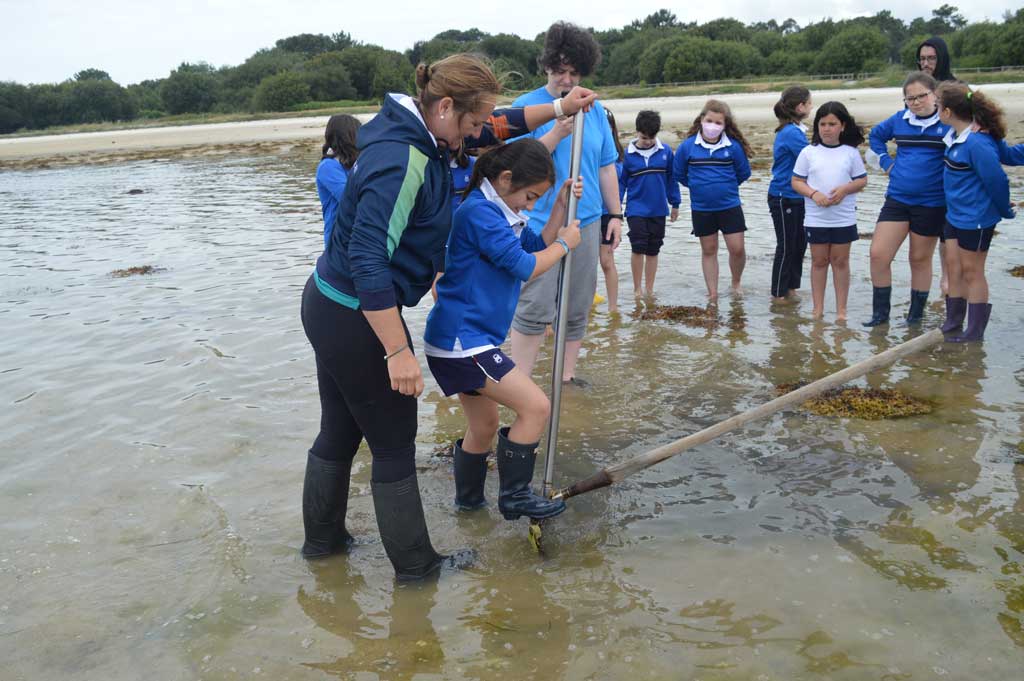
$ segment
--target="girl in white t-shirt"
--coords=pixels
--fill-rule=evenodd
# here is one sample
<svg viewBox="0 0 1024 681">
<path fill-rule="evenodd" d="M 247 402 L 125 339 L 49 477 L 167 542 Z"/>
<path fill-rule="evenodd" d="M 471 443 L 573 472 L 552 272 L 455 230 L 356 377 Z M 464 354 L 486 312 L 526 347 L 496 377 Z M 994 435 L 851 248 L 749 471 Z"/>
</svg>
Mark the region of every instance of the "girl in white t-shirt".
<svg viewBox="0 0 1024 681">
<path fill-rule="evenodd" d="M 863 190 L 867 182 L 866 171 L 857 147 L 864 142 L 864 133 L 842 103 L 829 101 L 817 109 L 814 123 L 812 143 L 800 152 L 793 170 L 792 186 L 795 191 L 805 197 L 805 226 L 812 257 L 811 278 L 814 319 L 823 317 L 825 289 L 830 265 L 832 270 L 837 306 L 837 321 L 845 321 L 847 317 L 847 303 L 850 279 L 849 264 L 850 244 L 858 239 L 855 194 Z"/>
</svg>

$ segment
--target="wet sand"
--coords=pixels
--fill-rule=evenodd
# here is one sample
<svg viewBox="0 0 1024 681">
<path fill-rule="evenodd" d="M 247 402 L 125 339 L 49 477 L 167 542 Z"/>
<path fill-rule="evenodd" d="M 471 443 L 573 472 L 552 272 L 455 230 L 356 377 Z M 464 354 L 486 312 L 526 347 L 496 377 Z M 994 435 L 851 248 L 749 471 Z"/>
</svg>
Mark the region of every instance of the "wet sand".
<svg viewBox="0 0 1024 681">
<path fill-rule="evenodd" d="M 0 169 L 29 168 L 116 162 L 154 158 L 203 156 L 236 153 L 289 153 L 296 147 L 313 149 L 320 144 L 327 116 L 273 120 L 152 128 L 0 139 Z M 685 132 L 707 96 L 605 100 L 605 105 L 617 116 L 622 132 L 631 130 L 636 113 L 644 108 L 661 111 L 665 136 L 669 142 Z M 725 94 L 718 97 L 728 102 L 756 150 L 769 150 L 775 121 L 771 110 L 778 93 Z M 843 101 L 859 121 L 869 125 L 883 119 L 902 106 L 899 88 L 835 90 L 813 92 L 814 101 L 819 103 L 833 99 Z M 1012 130 L 1019 131 L 1024 123 L 1024 84 L 990 84 L 982 89 L 1004 106 Z M 360 120 L 368 120 L 372 114 L 359 115 Z"/>
</svg>

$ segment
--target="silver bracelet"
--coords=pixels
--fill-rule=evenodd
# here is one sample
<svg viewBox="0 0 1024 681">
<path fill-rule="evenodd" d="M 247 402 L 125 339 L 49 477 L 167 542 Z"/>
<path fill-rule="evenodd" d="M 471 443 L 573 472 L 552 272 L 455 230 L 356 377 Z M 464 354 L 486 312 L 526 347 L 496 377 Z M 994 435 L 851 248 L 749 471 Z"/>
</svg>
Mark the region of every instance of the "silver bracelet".
<svg viewBox="0 0 1024 681">
<path fill-rule="evenodd" d="M 555 243 L 557 243 L 563 247 L 565 251 L 565 255 L 569 255 L 570 249 L 564 239 L 560 237 L 556 239 Z"/>
<path fill-rule="evenodd" d="M 393 352 L 384 356 L 385 361 L 389 361 L 389 360 L 403 351 L 410 348 L 409 344 L 407 343 L 402 346 Z"/>
</svg>

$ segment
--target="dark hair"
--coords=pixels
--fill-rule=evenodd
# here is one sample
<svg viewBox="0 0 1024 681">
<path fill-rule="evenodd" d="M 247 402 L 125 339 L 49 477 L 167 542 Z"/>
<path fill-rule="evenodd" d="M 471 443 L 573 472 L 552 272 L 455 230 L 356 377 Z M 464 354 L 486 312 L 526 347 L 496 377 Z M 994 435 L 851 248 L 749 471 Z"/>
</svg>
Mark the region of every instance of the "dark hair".
<svg viewBox="0 0 1024 681">
<path fill-rule="evenodd" d="M 625 151 L 619 138 L 619 133 L 614 115 L 608 108 L 604 108 L 607 121 L 610 127 L 617 153 L 619 162 L 623 161 Z"/>
<path fill-rule="evenodd" d="M 345 168 L 350 169 L 354 165 L 359 153 L 356 144 L 356 134 L 362 123 L 353 116 L 346 114 L 338 114 L 330 117 L 327 123 L 324 135 L 325 141 L 322 147 L 322 159 L 330 157 L 336 158 Z"/>
<path fill-rule="evenodd" d="M 909 74 L 902 85 L 902 89 L 905 95 L 906 93 L 906 88 L 912 84 L 919 84 L 933 92 L 937 89 L 938 83 L 934 77 L 922 71 L 914 71 Z"/>
<path fill-rule="evenodd" d="M 997 140 L 1001 140 L 1005 137 L 1006 127 L 1003 109 L 996 103 L 987 97 L 980 91 L 973 91 L 963 82 L 945 82 L 940 85 L 936 93 L 941 108 L 949 108 L 954 116 L 959 120 L 976 122 L 980 128 Z"/>
<path fill-rule="evenodd" d="M 590 32 L 572 23 L 559 21 L 550 26 L 545 36 L 543 52 L 537 61 L 542 70 L 554 70 L 563 66 L 570 66 L 584 76 L 590 75 L 601 61 L 601 47 Z"/>
<path fill-rule="evenodd" d="M 795 110 L 798 105 L 808 102 L 811 96 L 809 89 L 801 85 L 791 85 L 783 91 L 778 102 L 774 106 L 774 114 L 779 122 L 776 132 L 781 130 L 790 123 L 797 123 L 806 118 L 807 114 L 800 114 Z"/>
<path fill-rule="evenodd" d="M 724 131 L 729 138 L 738 142 L 748 159 L 753 155 L 751 147 L 736 125 L 728 105 L 721 100 L 709 99 L 693 122 L 685 137 L 700 134 L 702 119 L 709 112 L 721 113 L 725 119 Z"/>
<path fill-rule="evenodd" d="M 416 69 L 416 83 L 419 102 L 425 108 L 447 96 L 453 99 L 455 112 L 462 114 L 476 111 L 488 99 L 495 100 L 502 90 L 500 82 L 484 59 L 476 55 L 457 53 L 431 64 L 420 63 Z"/>
<path fill-rule="evenodd" d="M 659 113 L 651 110 L 644 110 L 639 112 L 635 120 L 635 127 L 637 131 L 649 137 L 655 137 L 660 130 L 661 120 Z"/>
<path fill-rule="evenodd" d="M 550 151 L 538 140 L 531 138 L 524 138 L 505 145 L 496 147 L 480 155 L 475 163 L 469 184 L 466 189 L 467 194 L 481 185 L 484 178 L 493 181 L 503 172 L 507 170 L 512 172 L 512 188 L 516 190 L 529 185 L 544 181 L 554 185 L 555 173 Z"/>
<path fill-rule="evenodd" d="M 948 48 L 945 42 L 942 38 L 935 36 L 924 41 L 919 45 L 916 53 L 918 66 L 920 65 L 920 52 L 922 47 L 927 46 L 932 47 L 936 52 L 936 65 L 933 76 L 936 80 L 940 82 L 957 80 L 951 71 L 951 62 Z"/>
<path fill-rule="evenodd" d="M 819 121 L 827 115 L 834 115 L 844 126 L 839 141 L 841 145 L 856 147 L 865 141 L 863 129 L 859 126 L 843 104 L 837 101 L 829 101 L 817 108 L 815 117 L 812 138 L 812 145 L 818 145 L 822 143 L 818 129 Z"/>
</svg>

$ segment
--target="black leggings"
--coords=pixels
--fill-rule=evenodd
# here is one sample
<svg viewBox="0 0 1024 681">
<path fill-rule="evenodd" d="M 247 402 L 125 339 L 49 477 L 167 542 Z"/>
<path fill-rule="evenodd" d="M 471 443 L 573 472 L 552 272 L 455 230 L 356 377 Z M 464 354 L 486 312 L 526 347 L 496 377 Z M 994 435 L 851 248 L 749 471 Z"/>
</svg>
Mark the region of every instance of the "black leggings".
<svg viewBox="0 0 1024 681">
<path fill-rule="evenodd" d="M 311 450 L 317 458 L 351 463 L 361 442 L 365 437 L 372 454 L 371 479 L 376 482 L 386 483 L 399 481 L 415 473 L 414 457 L 417 428 L 417 402 L 415 397 L 403 395 L 391 388 L 383 347 L 362 312 L 337 303 L 323 295 L 311 276 L 303 292 L 301 311 L 302 324 L 315 353 L 321 409 L 321 427 Z"/>
<path fill-rule="evenodd" d="M 771 296 L 782 297 L 791 289 L 799 289 L 801 284 L 802 267 L 807 245 L 804 224 L 805 208 L 804 199 L 794 199 L 777 196 L 769 196 L 768 203 L 774 226 L 777 242 L 773 264 L 771 284 Z"/>
</svg>

